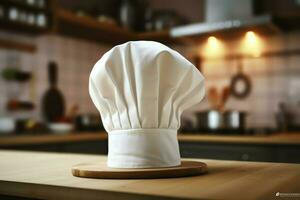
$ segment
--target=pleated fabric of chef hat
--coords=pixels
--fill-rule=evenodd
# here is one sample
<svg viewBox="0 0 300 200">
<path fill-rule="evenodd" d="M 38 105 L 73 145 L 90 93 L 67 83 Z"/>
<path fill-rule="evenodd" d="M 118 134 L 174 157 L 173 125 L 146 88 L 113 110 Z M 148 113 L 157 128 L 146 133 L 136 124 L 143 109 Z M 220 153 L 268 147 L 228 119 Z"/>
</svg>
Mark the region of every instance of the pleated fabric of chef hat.
<svg viewBox="0 0 300 200">
<path fill-rule="evenodd" d="M 108 133 L 109 148 L 107 166 L 114 168 L 151 168 L 177 166 L 181 163 L 178 143 L 177 138 L 177 131 L 180 126 L 180 117 L 183 111 L 201 101 L 204 95 L 204 79 L 200 72 L 187 60 L 177 52 L 160 43 L 151 41 L 134 41 L 116 46 L 103 55 L 101 59 L 96 63 L 90 75 L 89 84 L 89 92 L 92 100 L 99 111 L 105 128 Z"/>
</svg>

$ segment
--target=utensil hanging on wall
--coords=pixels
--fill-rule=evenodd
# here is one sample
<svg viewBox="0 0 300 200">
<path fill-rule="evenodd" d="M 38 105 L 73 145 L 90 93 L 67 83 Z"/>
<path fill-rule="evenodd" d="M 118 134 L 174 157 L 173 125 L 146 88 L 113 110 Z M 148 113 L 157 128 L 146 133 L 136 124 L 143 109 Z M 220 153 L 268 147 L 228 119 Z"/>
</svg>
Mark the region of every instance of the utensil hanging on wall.
<svg viewBox="0 0 300 200">
<path fill-rule="evenodd" d="M 213 87 L 209 88 L 208 93 L 208 98 L 212 108 L 213 109 L 217 110 L 222 111 L 225 109 L 225 105 L 230 95 L 230 90 L 228 86 L 224 86 L 220 92 L 219 93 L 216 87 Z"/>
<path fill-rule="evenodd" d="M 239 60 L 238 62 L 238 72 L 231 78 L 230 89 L 230 94 L 235 97 L 239 99 L 243 99 L 247 97 L 251 92 L 252 86 L 250 77 L 243 72 L 243 66 L 241 62 Z"/>
<path fill-rule="evenodd" d="M 48 65 L 48 72 L 50 87 L 46 92 L 44 95 L 42 99 L 42 112 L 45 119 L 49 122 L 54 122 L 64 115 L 65 111 L 65 103 L 64 98 L 62 94 L 57 87 L 58 72 L 57 71 L 57 64 L 54 62 L 50 62 Z"/>
</svg>

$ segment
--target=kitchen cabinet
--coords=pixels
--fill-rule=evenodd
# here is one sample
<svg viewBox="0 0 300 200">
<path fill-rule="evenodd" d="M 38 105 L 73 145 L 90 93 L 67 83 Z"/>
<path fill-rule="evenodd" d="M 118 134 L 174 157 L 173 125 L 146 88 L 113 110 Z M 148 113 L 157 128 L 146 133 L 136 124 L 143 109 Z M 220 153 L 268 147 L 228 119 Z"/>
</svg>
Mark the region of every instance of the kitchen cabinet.
<svg viewBox="0 0 300 200">
<path fill-rule="evenodd" d="M 35 151 L 60 152 L 80 153 L 99 154 L 107 154 L 107 134 L 103 132 L 104 133 L 97 133 L 81 132 L 79 133 L 72 133 L 60 135 L 61 134 L 45 134 L 39 133 L 41 134 L 23 135 L 10 135 L 4 136 L 0 138 L 0 148 L 3 149 L 28 150 Z"/>
<path fill-rule="evenodd" d="M 107 152 L 108 146 L 108 145 L 107 141 L 86 141 L 82 142 L 72 143 L 67 143 L 60 145 L 58 145 L 59 149 L 60 152 L 75 153 L 81 153 L 98 154 L 107 155 L 108 151 Z"/>
<path fill-rule="evenodd" d="M 190 142 L 180 142 L 180 152 L 182 157 L 189 158 L 191 157 L 196 158 L 219 159 L 224 160 L 249 161 L 276 162 L 300 163 L 300 146 L 296 145 L 266 145 L 244 144 L 236 144 L 228 143 L 230 144 L 212 143 Z M 92 140 L 88 141 L 63 142 L 46 144 L 22 145 L 11 146 L 5 149 L 25 150 L 38 151 L 56 152 L 65 153 L 76 153 L 97 154 L 107 155 L 108 144 L 106 140 Z"/>
<path fill-rule="evenodd" d="M 258 15 L 266 13 L 272 14 L 276 19 L 277 23 L 283 28 L 286 30 L 294 30 L 298 28 L 299 28 L 300 12 L 300 5 L 299 1 L 293 0 L 287 0 L 283 1 L 279 0 L 266 0 L 262 1 L 258 0 L 254 0 L 253 2 L 254 10 L 255 14 L 259 14 Z"/>
<path fill-rule="evenodd" d="M 292 163 L 300 163 L 300 134 L 296 133 L 292 134 L 284 133 L 265 136 L 245 136 L 233 135 L 229 136 L 219 135 L 190 134 L 186 133 L 184 134 L 179 134 L 178 138 L 182 157 L 206 158 L 213 159 L 247 161 L 283 162 Z M 2 149 L 42 151 L 53 152 L 83 153 L 99 155 L 106 155 L 108 146 L 106 133 L 104 131 L 95 133 L 90 132 L 72 133 L 63 135 L 49 134 L 4 136 L 0 138 L 0 148 Z"/>
<path fill-rule="evenodd" d="M 300 163 L 300 146 L 278 146 L 277 148 L 276 146 L 277 160 L 279 162 L 283 162 L 296 163 Z"/>
<path fill-rule="evenodd" d="M 206 158 L 213 159 L 229 160 L 248 161 L 278 162 L 300 163 L 300 145 L 280 145 L 246 144 L 234 144 L 230 143 L 226 144 L 218 143 L 211 143 L 189 142 L 180 142 L 180 149 L 182 157 Z"/>
<path fill-rule="evenodd" d="M 251 145 L 243 145 L 221 144 L 213 144 L 193 143 L 180 143 L 181 151 L 181 155 L 184 157 L 208 158 L 215 159 L 231 160 L 254 161 L 274 161 L 275 156 L 271 149 L 267 147 L 259 147 Z"/>
<path fill-rule="evenodd" d="M 207 158 L 251 161 L 283 162 L 300 163 L 300 133 L 278 133 L 276 134 L 262 136 L 244 135 L 208 135 L 186 134 L 180 134 L 178 137 L 180 144 L 182 156 L 187 157 Z"/>
<path fill-rule="evenodd" d="M 107 145 L 107 141 L 93 140 L 92 141 L 66 142 L 43 144 L 25 145 L 21 145 L 11 146 L 8 148 L 4 148 L 7 149 L 23 150 L 38 151 L 52 152 L 77 153 L 98 154 L 100 154 L 106 155 L 107 153 L 108 146 Z"/>
</svg>

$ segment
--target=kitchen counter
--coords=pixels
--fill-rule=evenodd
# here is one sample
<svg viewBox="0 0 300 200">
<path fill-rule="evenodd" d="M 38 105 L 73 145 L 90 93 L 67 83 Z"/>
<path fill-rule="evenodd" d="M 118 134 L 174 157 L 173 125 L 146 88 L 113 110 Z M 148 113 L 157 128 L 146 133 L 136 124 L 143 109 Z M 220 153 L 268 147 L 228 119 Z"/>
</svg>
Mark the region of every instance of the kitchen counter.
<svg viewBox="0 0 300 200">
<path fill-rule="evenodd" d="M 207 163 L 209 172 L 203 175 L 192 177 L 165 179 L 117 180 L 80 178 L 71 176 L 71 167 L 79 163 L 96 163 L 101 161 L 105 161 L 106 157 L 98 155 L 67 154 L 49 153 L 41 153 L 21 151 L 9 151 L 1 150 L 0 153 L 1 160 L 0 165 L 0 194 L 3 195 L 47 199 L 126 199 L 277 199 L 276 193 L 294 193 L 300 192 L 300 164 L 294 164 L 270 163 L 204 160 L 200 160 Z"/>
<path fill-rule="evenodd" d="M 274 133 L 276 134 L 266 135 L 220 135 L 188 134 L 182 134 L 178 135 L 178 140 L 180 141 L 191 142 L 198 142 L 217 143 L 229 143 L 250 144 L 275 144 L 284 145 L 282 144 L 289 145 L 300 145 L 300 133 Z"/>
<path fill-rule="evenodd" d="M 179 143 L 181 156 L 187 158 L 202 158 L 228 160 L 245 161 L 255 161 L 287 163 L 300 163 L 300 134 L 294 133 L 287 133 L 259 136 L 225 135 L 215 135 L 193 134 L 183 133 L 185 134 L 178 134 Z M 55 134 L 15 135 L 0 136 L 0 149 L 13 150 L 19 150 L 40 151 L 66 153 L 78 153 L 102 155 L 107 155 L 108 151 L 107 133 L 99 131 L 101 132 L 76 132 L 65 134 Z"/>
<path fill-rule="evenodd" d="M 75 133 L 57 134 L 51 133 L 47 134 L 43 134 L 25 135 L 27 134 L 19 135 L 4 135 L 0 137 L 0 147 L 5 147 L 21 145 L 25 145 L 44 144 L 54 143 L 73 142 L 87 141 L 96 140 L 107 140 L 107 134 L 104 132 L 81 132 L 79 133 Z"/>
<path fill-rule="evenodd" d="M 179 141 L 186 142 L 194 142 L 217 143 L 227 143 L 250 144 L 269 144 L 300 145 L 300 133 L 280 133 L 271 135 L 259 136 L 253 136 L 231 135 L 223 135 L 191 134 L 185 133 L 183 134 L 179 134 L 178 137 Z M 68 142 L 91 141 L 96 141 L 100 140 L 102 141 L 107 140 L 107 135 L 104 131 L 96 133 L 92 132 L 75 133 L 63 134 L 54 134 L 16 135 L 10 135 L 0 136 L 0 148 L 5 147 L 21 145 L 41 144 L 56 143 Z"/>
</svg>

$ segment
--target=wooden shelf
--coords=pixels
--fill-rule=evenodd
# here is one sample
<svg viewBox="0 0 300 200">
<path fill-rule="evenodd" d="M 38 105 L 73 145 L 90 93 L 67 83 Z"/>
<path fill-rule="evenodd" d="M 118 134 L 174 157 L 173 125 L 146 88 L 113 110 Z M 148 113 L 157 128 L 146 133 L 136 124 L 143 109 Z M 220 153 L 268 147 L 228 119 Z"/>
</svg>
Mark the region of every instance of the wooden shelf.
<svg viewBox="0 0 300 200">
<path fill-rule="evenodd" d="M 0 2 L 0 4 L 7 8 L 10 7 L 16 7 L 25 11 L 42 12 L 46 14 L 49 20 L 49 28 L 41 28 L 7 20 L 0 20 L 0 25 L 1 29 L 17 32 L 33 34 L 40 34 L 50 31 L 55 34 L 65 35 L 71 37 L 72 37 L 114 45 L 134 40 L 152 40 L 167 44 L 190 44 L 194 45 L 202 42 L 207 39 L 208 36 L 213 35 L 219 38 L 228 40 L 235 39 L 244 35 L 246 31 L 251 30 L 263 35 L 267 35 L 277 33 L 282 31 L 277 26 L 278 19 L 276 19 L 270 15 L 262 16 L 257 19 L 256 23 L 251 23 L 247 21 L 243 21 L 242 25 L 228 29 L 222 27 L 212 32 L 211 29 L 199 28 L 200 22 L 198 25 L 199 32 L 192 34 L 190 32 L 195 29 L 194 25 L 187 25 L 169 30 L 145 32 L 139 33 L 133 32 L 121 27 L 117 24 L 106 22 L 99 22 L 96 18 L 89 16 L 80 16 L 68 10 L 59 7 L 56 0 L 47 0 L 47 7 L 40 8 L 36 6 L 32 6 L 22 2 L 13 0 L 5 0 L 7 1 Z M 174 35 L 174 29 L 178 31 L 178 28 L 187 33 L 178 36 Z M 299 19 L 299 15 L 292 17 L 295 19 Z M 297 24 L 296 20 L 289 23 Z M 283 21 L 290 21 L 288 20 L 280 20 L 284 25 Z M 173 37 L 171 34 L 172 31 Z"/>
<path fill-rule="evenodd" d="M 116 24 L 101 22 L 92 17 L 86 16 L 79 16 L 75 14 L 70 11 L 62 9 L 58 9 L 56 12 L 56 27 L 53 29 L 60 34 L 100 42 L 111 44 L 118 44 L 134 40 L 151 40 L 158 41 L 164 43 L 177 43 L 180 41 L 171 37 L 168 31 L 147 32 L 143 33 L 135 33 L 121 27 Z"/>
<path fill-rule="evenodd" d="M 133 34 L 125 29 L 121 28 L 118 26 L 113 24 L 101 22 L 98 21 L 92 17 L 86 16 L 79 16 L 69 11 L 62 9 L 57 9 L 55 14 L 56 16 L 56 25 L 54 30 L 60 34 L 96 41 L 106 43 L 114 44 L 121 43 L 125 41 L 131 40 L 135 37 Z"/>
<path fill-rule="evenodd" d="M 0 48 L 11 49 L 22 51 L 26 52 L 33 53 L 36 51 L 36 46 L 32 44 L 22 42 L 18 41 L 11 41 L 6 39 L 4 40 L 5 39 L 0 39 Z"/>
<path fill-rule="evenodd" d="M 46 14 L 48 18 L 48 22 L 49 26 L 47 28 L 43 28 L 29 25 L 15 21 L 11 21 L 7 19 L 0 19 L 0 28 L 6 30 L 24 34 L 34 35 L 49 32 L 56 34 L 99 42 L 100 43 L 105 43 L 110 45 L 114 45 L 135 40 L 151 40 L 169 44 L 179 43 L 180 39 L 175 39 L 170 36 L 170 32 L 168 30 L 151 32 L 139 33 L 133 32 L 121 27 L 117 24 L 99 21 L 95 18 L 90 16 L 80 16 L 68 10 L 59 7 L 56 1 L 52 0 L 47 1 L 47 9 L 29 5 L 18 1 L 8 0 L 0 3 L 2 5 L 7 9 L 13 7 L 36 13 L 38 12 L 42 12 Z"/>
<path fill-rule="evenodd" d="M 4 0 L 6 1 L 1 1 L 0 4 L 2 7 L 4 14 L 5 15 L 1 17 L 0 21 L 0 25 L 1 29 L 7 31 L 11 32 L 31 35 L 35 35 L 44 33 L 50 30 L 49 29 L 49 28 L 52 24 L 52 0 L 45 1 L 47 5 L 43 6 L 45 7 L 40 7 L 26 4 L 25 1 L 9 0 Z M 17 20 L 10 20 L 9 17 L 9 13 L 11 8 L 13 8 L 17 9 L 16 16 L 17 14 L 16 18 L 20 18 L 20 13 L 22 12 L 26 14 L 31 14 L 35 16 L 33 17 L 36 17 L 40 14 L 44 14 L 46 17 L 47 22 L 47 26 L 43 27 L 39 27 L 39 26 L 35 24 L 33 25 L 26 23 L 16 19 Z"/>
<path fill-rule="evenodd" d="M 26 1 L 20 2 L 22 1 L 10 0 L 4 0 L 6 1 L 1 1 L 1 3 L 0 4 L 8 7 L 16 7 L 20 9 L 23 9 L 27 11 L 38 12 L 47 12 L 50 11 L 46 8 L 48 5 L 43 6 L 45 7 L 40 7 L 32 5 L 29 5 L 24 2 Z M 49 2 L 45 3 L 48 4 L 48 3 Z"/>
<path fill-rule="evenodd" d="M 48 28 L 44 28 L 36 26 L 31 25 L 27 25 L 27 24 L 15 21 L 3 20 L 3 18 L 0 22 L 1 29 L 8 30 L 6 31 L 11 31 L 21 33 L 32 35 L 35 35 L 44 33 L 48 31 Z"/>
<path fill-rule="evenodd" d="M 33 35 L 45 33 L 49 31 L 53 33 L 92 41 L 114 45 L 135 40 L 151 40 L 169 44 L 177 44 L 181 43 L 181 39 L 175 39 L 170 36 L 169 30 L 140 33 L 132 32 L 115 24 L 107 22 L 99 22 L 96 18 L 89 16 L 80 16 L 68 10 L 60 8 L 55 2 L 56 1 L 48 0 L 49 8 L 46 9 L 28 5 L 21 2 L 10 0 L 1 2 L 0 5 L 4 5 L 7 9 L 14 6 L 20 9 L 28 10 L 32 12 L 42 12 L 47 14 L 49 26 L 47 28 L 43 28 L 29 25 L 15 21 L 11 21 L 7 19 L 1 19 L 0 22 L 1 29 L 2 29 L 19 33 Z"/>
</svg>

